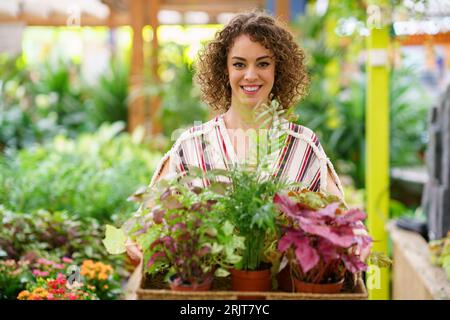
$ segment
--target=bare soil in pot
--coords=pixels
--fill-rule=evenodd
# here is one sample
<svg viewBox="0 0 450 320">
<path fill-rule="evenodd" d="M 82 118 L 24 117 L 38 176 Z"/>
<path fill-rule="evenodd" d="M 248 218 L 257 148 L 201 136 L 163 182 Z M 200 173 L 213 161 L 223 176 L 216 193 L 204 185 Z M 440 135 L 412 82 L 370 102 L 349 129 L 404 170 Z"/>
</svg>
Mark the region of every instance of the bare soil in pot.
<svg viewBox="0 0 450 320">
<path fill-rule="evenodd" d="M 342 278 L 339 282 L 333 283 L 322 284 L 310 283 L 304 282 L 294 278 L 294 282 L 295 288 L 297 292 L 308 293 L 331 294 L 339 293 L 342 291 L 344 284 L 344 278 Z"/>
<path fill-rule="evenodd" d="M 204 280 L 199 283 L 190 283 L 186 282 L 178 283 L 175 280 L 177 275 L 173 275 L 170 279 L 169 285 L 172 291 L 209 291 L 211 288 L 213 277 L 211 276 L 207 276 Z"/>
<path fill-rule="evenodd" d="M 291 269 L 289 265 L 286 265 L 277 275 L 278 289 L 287 292 L 292 292 L 296 291 L 294 289 L 295 287 L 293 283 L 294 275 L 291 275 Z"/>
</svg>

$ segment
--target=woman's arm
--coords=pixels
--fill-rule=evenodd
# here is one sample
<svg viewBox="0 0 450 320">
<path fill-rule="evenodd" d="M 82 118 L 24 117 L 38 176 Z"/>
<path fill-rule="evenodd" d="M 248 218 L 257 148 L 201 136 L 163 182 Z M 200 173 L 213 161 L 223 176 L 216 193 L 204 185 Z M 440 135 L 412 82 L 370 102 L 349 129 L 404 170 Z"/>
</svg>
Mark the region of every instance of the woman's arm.
<svg viewBox="0 0 450 320">
<path fill-rule="evenodd" d="M 126 242 L 126 250 L 127 254 L 130 258 L 135 266 L 138 266 L 143 257 L 142 250 L 139 245 L 130 239 L 128 238 Z M 156 178 L 155 183 L 164 178 L 169 171 L 170 156 L 165 161 L 161 169 Z"/>
<path fill-rule="evenodd" d="M 338 188 L 337 183 L 334 179 L 334 178 L 329 167 L 327 165 L 327 175 L 328 173 L 327 182 L 327 186 L 326 188 L 328 193 L 332 194 L 338 197 L 342 200 L 345 201 L 344 198 L 342 191 Z"/>
<path fill-rule="evenodd" d="M 168 157 L 165 161 L 165 162 L 162 169 L 161 168 L 160 172 L 157 177 L 155 182 L 157 182 L 165 177 L 165 176 L 169 171 L 170 157 Z"/>
</svg>

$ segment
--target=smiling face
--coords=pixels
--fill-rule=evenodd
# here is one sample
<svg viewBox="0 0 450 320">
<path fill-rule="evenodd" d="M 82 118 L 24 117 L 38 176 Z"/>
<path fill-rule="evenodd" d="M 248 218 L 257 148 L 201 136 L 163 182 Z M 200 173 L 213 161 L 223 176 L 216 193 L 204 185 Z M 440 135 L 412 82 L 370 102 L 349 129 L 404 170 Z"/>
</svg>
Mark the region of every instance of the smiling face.
<svg viewBox="0 0 450 320">
<path fill-rule="evenodd" d="M 231 89 L 231 107 L 247 106 L 252 108 L 259 103 L 267 102 L 270 93 L 274 84 L 275 72 L 275 63 L 272 52 L 259 43 L 252 41 L 250 37 L 244 34 L 237 37 L 228 54 L 227 61 L 227 67 Z"/>
</svg>

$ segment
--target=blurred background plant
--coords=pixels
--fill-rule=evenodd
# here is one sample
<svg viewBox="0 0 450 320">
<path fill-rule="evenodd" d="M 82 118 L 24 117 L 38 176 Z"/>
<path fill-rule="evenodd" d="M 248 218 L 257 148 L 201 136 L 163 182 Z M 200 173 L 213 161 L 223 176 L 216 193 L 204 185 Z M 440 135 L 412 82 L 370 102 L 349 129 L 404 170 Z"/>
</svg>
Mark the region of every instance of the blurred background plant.
<svg viewBox="0 0 450 320">
<path fill-rule="evenodd" d="M 126 133 L 121 133 L 124 127 L 124 123 L 116 123 L 112 125 L 103 124 L 95 134 L 80 134 L 76 140 L 72 140 L 64 136 L 58 136 L 50 143 L 9 153 L 0 159 L 0 201 L 7 209 L 24 212 L 44 208 L 52 211 L 65 210 L 83 217 L 92 217 L 102 221 L 110 220 L 116 217 L 126 218 L 128 214 L 134 211 L 134 205 L 126 200 L 137 188 L 147 185 L 154 169 L 161 156 L 158 152 L 150 151 L 141 141 L 137 130 L 133 137 Z"/>
<path fill-rule="evenodd" d="M 203 122 L 208 120 L 208 106 L 200 100 L 200 89 L 194 85 L 193 80 L 194 73 L 192 61 L 189 61 L 187 54 L 188 47 L 174 43 L 167 43 L 160 51 L 161 62 L 164 67 L 162 71 L 166 78 L 162 88 L 162 104 L 158 116 L 161 120 L 163 131 L 167 137 L 171 137 L 172 133 L 179 129 L 194 125 L 195 121 Z"/>
<path fill-rule="evenodd" d="M 342 66 L 346 63 L 348 52 L 353 50 L 350 45 L 351 41 L 336 42 L 334 46 L 327 39 L 327 31 L 325 27 L 331 13 L 320 16 L 311 13 L 300 17 L 295 25 L 298 35 L 298 42 L 306 50 L 308 70 L 311 76 L 311 86 L 308 95 L 295 106 L 299 124 L 305 125 L 317 133 L 328 155 L 337 166 L 340 173 L 352 177 L 354 185 L 358 188 L 364 187 L 365 177 L 365 102 L 366 96 L 365 69 L 364 65 L 357 62 L 359 73 L 346 83 L 333 78 L 329 71 L 332 64 L 337 63 Z M 424 165 L 423 154 L 426 147 L 427 112 L 433 100 L 420 83 L 420 77 L 413 66 L 393 67 L 390 77 L 390 162 L 391 166 L 405 166 Z M 332 86 L 338 86 L 335 94 Z"/>
<path fill-rule="evenodd" d="M 435 265 L 443 268 L 447 276 L 448 281 L 450 281 L 450 230 L 447 234 L 447 237 L 429 242 L 430 258 L 431 262 Z"/>
<path fill-rule="evenodd" d="M 139 97 L 150 98 L 157 96 L 160 100 L 160 106 L 156 115 L 158 123 L 161 123 L 162 133 L 167 140 L 165 149 L 170 148 L 173 143 L 170 139 L 176 137 L 177 133 L 200 122 L 204 122 L 208 120 L 209 113 L 207 105 L 201 101 L 199 88 L 194 83 L 193 79 L 194 75 L 193 62 L 188 55 L 189 47 L 180 44 L 169 42 L 159 48 L 159 56 L 160 65 L 158 70 L 161 79 L 157 82 L 149 76 L 147 76 L 145 85 L 140 89 L 133 88 L 130 93 L 130 100 L 135 99 Z"/>
<path fill-rule="evenodd" d="M 26 288 L 26 284 L 33 280 L 33 276 L 28 266 L 29 262 L 24 260 L 18 261 L 11 259 L 6 260 L 0 260 L 0 299 L 15 299 L 20 292 Z"/>
<path fill-rule="evenodd" d="M 87 112 L 89 121 L 97 128 L 104 123 L 113 123 L 118 121 L 127 122 L 128 118 L 128 97 L 129 87 L 128 89 L 129 66 L 127 62 L 117 58 L 112 58 L 109 63 L 109 69 L 99 76 L 97 83 L 89 90 L 86 91 L 90 98 Z"/>
<path fill-rule="evenodd" d="M 118 121 L 127 122 L 128 75 L 128 64 L 118 59 L 111 59 L 108 69 L 100 75 L 97 84 L 91 85 L 84 80 L 79 65 L 72 62 L 59 60 L 55 63 L 48 62 L 42 65 L 31 67 L 26 64 L 23 56 L 10 57 L 6 55 L 0 55 L 0 151 L 7 147 L 18 149 L 28 147 L 36 143 L 44 143 L 61 134 L 74 139 L 79 134 L 85 132 L 94 132 L 103 122 L 112 123 Z"/>
<path fill-rule="evenodd" d="M 48 63 L 32 68 L 26 65 L 23 56 L 11 57 L 2 54 L 0 61 L 0 151 L 6 147 L 13 148 L 24 148 L 36 143 L 42 143 L 58 134 L 63 134 L 73 137 L 80 131 L 93 131 L 93 126 L 86 119 L 85 96 L 83 92 L 78 68 L 74 63 L 59 61 L 53 65 Z"/>
</svg>

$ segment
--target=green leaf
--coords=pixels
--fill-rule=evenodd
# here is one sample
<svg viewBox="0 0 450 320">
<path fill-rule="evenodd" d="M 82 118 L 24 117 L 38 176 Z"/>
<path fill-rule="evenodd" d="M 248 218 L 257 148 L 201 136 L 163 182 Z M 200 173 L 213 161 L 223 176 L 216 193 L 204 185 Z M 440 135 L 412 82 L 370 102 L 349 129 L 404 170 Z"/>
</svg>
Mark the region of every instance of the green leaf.
<svg viewBox="0 0 450 320">
<path fill-rule="evenodd" d="M 234 226 L 227 220 L 222 227 L 222 229 L 225 235 L 228 236 L 232 234 L 233 232 Z"/>
<path fill-rule="evenodd" d="M 225 277 L 229 275 L 230 273 L 226 270 L 222 268 L 218 268 L 218 270 L 217 268 L 214 274 L 217 277 Z"/>
<path fill-rule="evenodd" d="M 231 263 L 232 264 L 236 264 L 242 260 L 242 257 L 238 255 L 236 255 L 232 253 L 230 254 L 228 254 L 226 258 L 227 262 Z"/>
<path fill-rule="evenodd" d="M 245 249 L 245 237 L 238 236 L 234 236 L 232 240 L 232 244 L 231 246 L 235 248 L 241 249 Z"/>
<path fill-rule="evenodd" d="M 110 254 L 120 254 L 125 252 L 126 250 L 125 244 L 126 240 L 126 236 L 123 231 L 123 230 L 113 227 L 115 226 L 110 225 L 106 225 L 106 229 L 105 236 L 104 240 L 102 242 Z"/>
<path fill-rule="evenodd" d="M 151 228 L 147 230 L 148 231 L 137 238 L 137 242 L 143 250 L 145 250 L 158 238 L 160 234 L 160 230 L 156 228 L 156 225 L 155 228 Z"/>
<path fill-rule="evenodd" d="M 216 243 L 213 243 L 211 249 L 211 253 L 214 255 L 222 251 L 223 249 L 223 245 L 220 245 Z"/>
</svg>

